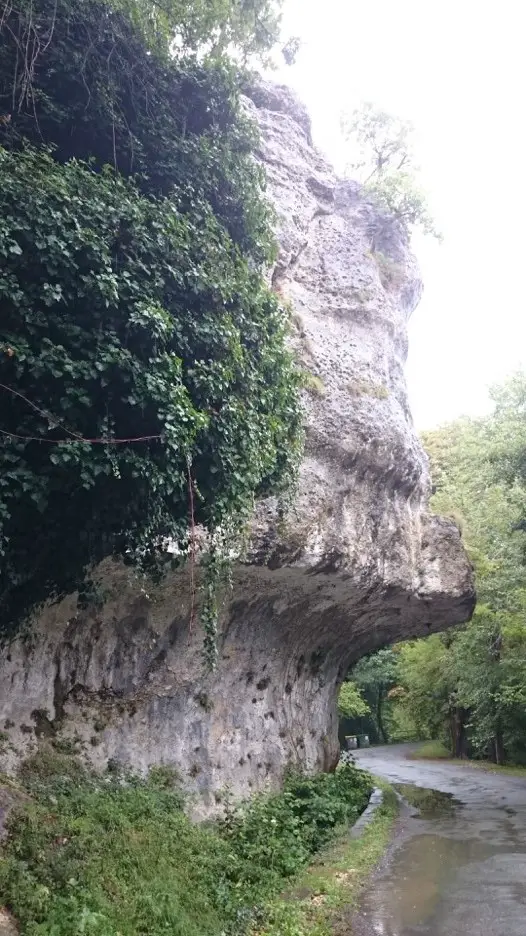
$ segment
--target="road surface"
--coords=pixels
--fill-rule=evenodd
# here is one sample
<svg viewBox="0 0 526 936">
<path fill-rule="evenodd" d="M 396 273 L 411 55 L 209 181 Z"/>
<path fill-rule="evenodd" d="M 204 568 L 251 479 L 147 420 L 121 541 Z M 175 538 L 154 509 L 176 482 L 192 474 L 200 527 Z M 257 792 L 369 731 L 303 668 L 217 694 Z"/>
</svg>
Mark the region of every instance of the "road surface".
<svg viewBox="0 0 526 936">
<path fill-rule="evenodd" d="M 397 843 L 375 877 L 349 930 L 354 936 L 526 936 L 526 778 L 495 774 L 461 765 L 406 759 L 412 747 L 400 745 L 367 749 L 355 752 L 360 765 L 396 785 L 415 785 L 419 790 L 407 790 L 412 798 L 422 798 L 423 810 L 419 815 L 409 815 L 402 820 Z M 439 791 L 437 795 L 423 793 L 423 789 Z"/>
</svg>

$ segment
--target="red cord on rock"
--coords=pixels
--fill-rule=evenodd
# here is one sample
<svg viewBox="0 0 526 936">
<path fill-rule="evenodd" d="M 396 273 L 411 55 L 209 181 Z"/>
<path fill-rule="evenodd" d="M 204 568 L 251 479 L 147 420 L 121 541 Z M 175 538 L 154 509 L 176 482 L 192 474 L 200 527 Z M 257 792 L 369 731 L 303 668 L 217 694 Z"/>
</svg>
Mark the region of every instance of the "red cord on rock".
<svg viewBox="0 0 526 936">
<path fill-rule="evenodd" d="M 196 612 L 196 602 L 195 573 L 196 561 L 195 538 L 194 490 L 193 480 L 191 474 L 191 461 L 188 456 L 187 464 L 190 524 L 190 578 L 191 600 L 189 631 L 191 634 L 195 622 Z"/>
</svg>

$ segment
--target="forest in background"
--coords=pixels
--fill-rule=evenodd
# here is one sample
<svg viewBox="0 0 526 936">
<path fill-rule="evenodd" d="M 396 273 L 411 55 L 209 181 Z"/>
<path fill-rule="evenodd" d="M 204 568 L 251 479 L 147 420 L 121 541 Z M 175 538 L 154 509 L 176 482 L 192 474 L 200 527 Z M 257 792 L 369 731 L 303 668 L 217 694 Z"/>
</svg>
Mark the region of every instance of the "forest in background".
<svg viewBox="0 0 526 936">
<path fill-rule="evenodd" d="M 373 741 L 440 740 L 453 756 L 489 759 L 496 763 L 526 763 L 526 590 L 525 583 L 526 537 L 526 373 L 518 373 L 493 390 L 494 409 L 488 417 L 477 419 L 462 418 L 422 435 L 429 458 L 433 485 L 432 510 L 453 520 L 458 526 L 475 571 L 478 600 L 472 622 L 423 639 L 407 641 L 364 658 L 353 668 L 340 700 L 343 734 L 368 733 Z"/>
</svg>

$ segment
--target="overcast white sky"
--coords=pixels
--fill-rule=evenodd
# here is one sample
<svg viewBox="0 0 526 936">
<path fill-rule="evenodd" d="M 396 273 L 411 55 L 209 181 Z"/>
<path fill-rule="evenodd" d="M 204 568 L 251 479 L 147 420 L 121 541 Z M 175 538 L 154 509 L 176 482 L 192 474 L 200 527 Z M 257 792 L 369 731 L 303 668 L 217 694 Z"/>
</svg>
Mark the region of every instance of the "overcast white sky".
<svg viewBox="0 0 526 936">
<path fill-rule="evenodd" d="M 298 34 L 305 42 L 294 67 L 280 69 L 276 77 L 295 87 L 310 109 L 316 143 L 337 163 L 343 161 L 338 115 L 367 99 L 416 125 L 417 156 L 432 210 L 445 239 L 441 247 L 429 238 L 415 241 L 425 283 L 424 298 L 411 319 L 407 375 L 416 427 L 427 428 L 463 414 L 476 415 L 488 409 L 487 387 L 525 363 L 526 355 L 525 281 L 526 277 L 526 136 L 524 96 L 524 4 L 515 0 L 486 3 L 482 0 L 285 0 L 284 35 Z"/>
</svg>

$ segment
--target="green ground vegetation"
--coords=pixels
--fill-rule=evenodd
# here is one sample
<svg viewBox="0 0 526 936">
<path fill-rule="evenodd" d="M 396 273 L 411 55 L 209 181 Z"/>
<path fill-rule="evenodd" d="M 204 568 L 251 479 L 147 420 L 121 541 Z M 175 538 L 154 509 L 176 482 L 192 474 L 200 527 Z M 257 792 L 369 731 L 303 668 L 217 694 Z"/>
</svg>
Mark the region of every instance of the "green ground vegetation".
<svg viewBox="0 0 526 936">
<path fill-rule="evenodd" d="M 254 796 L 244 807 L 227 805 L 223 820 L 196 825 L 186 817 L 176 778 L 168 769 L 153 770 L 147 781 L 112 773 L 97 777 L 87 772 L 74 757 L 58 754 L 50 748 L 26 764 L 17 786 L 21 799 L 9 818 L 9 835 L 2 848 L 0 862 L 0 891 L 2 901 L 19 923 L 21 936 L 139 936 L 220 936 L 243 936 L 261 929 L 275 912 L 269 905 L 341 828 L 353 823 L 366 805 L 373 785 L 369 775 L 347 764 L 333 773 L 313 777 L 289 776 L 281 793 Z"/>
<path fill-rule="evenodd" d="M 451 751 L 440 741 L 431 740 L 423 743 L 410 753 L 409 757 L 412 759 L 424 759 L 443 760 L 451 758 Z"/>
<path fill-rule="evenodd" d="M 498 765 L 491 761 L 467 759 L 460 760 L 456 758 L 451 758 L 451 752 L 441 741 L 430 741 L 423 743 L 413 750 L 408 755 L 409 759 L 420 759 L 443 760 L 459 765 L 463 765 L 469 768 L 487 771 L 493 773 L 502 773 L 506 775 L 526 778 L 526 765 L 516 765 L 510 764 Z"/>
<path fill-rule="evenodd" d="M 301 874 L 294 887 L 273 903 L 269 909 L 270 921 L 260 931 L 260 936 L 341 936 L 350 932 L 352 914 L 357 908 L 362 887 L 385 851 L 390 841 L 398 811 L 398 804 L 395 794 L 385 783 L 377 782 L 384 790 L 384 800 L 359 838 L 352 839 L 345 833 L 322 853 L 317 860 Z"/>
</svg>

